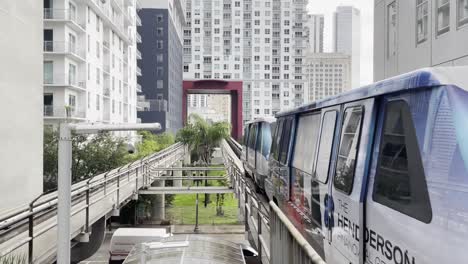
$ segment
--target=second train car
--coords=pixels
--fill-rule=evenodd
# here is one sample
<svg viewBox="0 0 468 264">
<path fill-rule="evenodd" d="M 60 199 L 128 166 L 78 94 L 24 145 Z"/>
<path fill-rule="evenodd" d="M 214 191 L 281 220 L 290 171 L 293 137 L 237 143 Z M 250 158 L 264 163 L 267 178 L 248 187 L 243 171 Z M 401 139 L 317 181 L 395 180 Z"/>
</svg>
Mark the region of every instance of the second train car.
<svg viewBox="0 0 468 264">
<path fill-rule="evenodd" d="M 252 177 L 255 181 L 256 191 L 260 191 L 264 190 L 264 182 L 269 173 L 268 163 L 272 141 L 272 132 L 274 129 L 276 118 L 260 118 L 246 123 L 244 129 L 243 151 L 241 155 L 241 158 L 243 162 L 246 173 Z"/>
</svg>

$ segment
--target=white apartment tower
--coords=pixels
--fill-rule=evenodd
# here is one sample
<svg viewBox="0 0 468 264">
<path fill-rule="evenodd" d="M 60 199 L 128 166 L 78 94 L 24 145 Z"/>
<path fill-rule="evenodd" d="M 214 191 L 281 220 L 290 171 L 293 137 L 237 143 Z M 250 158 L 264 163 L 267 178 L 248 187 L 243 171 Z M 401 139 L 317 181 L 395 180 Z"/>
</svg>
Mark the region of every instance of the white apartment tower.
<svg viewBox="0 0 468 264">
<path fill-rule="evenodd" d="M 309 96 L 308 100 L 312 102 L 313 101 L 319 100 L 345 92 L 351 88 L 351 56 L 341 53 L 316 53 L 309 51 L 306 55 L 304 68 L 305 66 L 307 86 Z"/>
<path fill-rule="evenodd" d="M 137 74 L 141 74 L 141 70 L 136 66 L 136 61 L 140 56 L 135 44 L 142 40 L 136 31 L 136 24 L 142 24 L 135 11 L 139 6 L 138 0 L 44 0 L 44 117 L 46 125 L 65 121 L 69 122 L 124 123 L 136 123 L 136 112 Z"/>
<path fill-rule="evenodd" d="M 324 35 L 324 15 L 316 15 L 312 14 L 307 16 L 307 21 L 304 28 L 304 32 L 306 39 L 307 47 L 308 51 L 316 53 L 323 53 Z"/>
<path fill-rule="evenodd" d="M 243 80 L 243 117 L 244 121 L 263 116 L 270 116 L 279 111 L 300 105 L 305 102 L 305 81 L 303 77 L 303 66 L 304 52 L 307 42 L 303 33 L 304 25 L 306 21 L 306 0 L 283 1 L 276 0 L 187 0 L 187 27 L 184 32 L 184 79 L 212 79 Z"/>
<path fill-rule="evenodd" d="M 333 25 L 334 30 L 333 35 L 333 42 L 334 52 L 347 54 L 351 56 L 352 70 L 352 81 L 351 85 L 355 88 L 360 86 L 360 43 L 361 35 L 360 14 L 359 10 L 351 6 L 338 6 L 334 14 Z"/>
<path fill-rule="evenodd" d="M 421 68 L 427 67 L 468 65 L 468 0 L 375 0 L 374 32 L 374 79 L 377 81 Z"/>
</svg>

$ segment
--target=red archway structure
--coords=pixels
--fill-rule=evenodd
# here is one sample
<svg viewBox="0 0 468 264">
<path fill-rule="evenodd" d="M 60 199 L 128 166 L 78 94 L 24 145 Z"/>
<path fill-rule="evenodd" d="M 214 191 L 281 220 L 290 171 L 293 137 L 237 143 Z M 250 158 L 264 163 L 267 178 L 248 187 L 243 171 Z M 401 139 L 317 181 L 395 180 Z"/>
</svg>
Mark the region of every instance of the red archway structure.
<svg viewBox="0 0 468 264">
<path fill-rule="evenodd" d="M 188 94 L 231 94 L 231 120 L 232 128 L 231 135 L 236 139 L 240 139 L 242 135 L 242 81 L 235 81 L 213 80 L 196 80 L 192 81 L 183 81 L 183 115 L 184 125 L 187 121 L 187 111 L 188 113 L 187 98 Z"/>
</svg>

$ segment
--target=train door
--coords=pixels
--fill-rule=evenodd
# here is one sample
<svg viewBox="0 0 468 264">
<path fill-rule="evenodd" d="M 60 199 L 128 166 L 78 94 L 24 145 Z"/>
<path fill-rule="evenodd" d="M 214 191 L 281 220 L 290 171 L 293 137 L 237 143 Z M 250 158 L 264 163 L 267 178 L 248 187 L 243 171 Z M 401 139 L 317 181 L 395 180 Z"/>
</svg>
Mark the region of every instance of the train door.
<svg viewBox="0 0 468 264">
<path fill-rule="evenodd" d="M 243 144 L 242 155 L 241 159 L 245 162 L 244 165 L 246 165 L 248 153 L 248 147 L 249 129 L 250 125 L 248 124 L 246 124 L 244 129 Z"/>
<path fill-rule="evenodd" d="M 252 173 L 254 168 L 255 168 L 255 159 L 256 161 L 255 149 L 257 141 L 258 135 L 258 123 L 254 123 L 250 125 L 248 150 L 247 159 L 248 169 L 252 171 L 249 173 Z"/>
<path fill-rule="evenodd" d="M 363 263 L 362 259 L 364 247 L 362 231 L 359 227 L 363 226 L 364 214 L 363 205 L 365 198 L 365 181 L 371 150 L 374 120 L 374 99 L 372 98 L 343 105 L 341 113 L 339 139 L 335 142 L 339 143 L 335 151 L 332 169 L 333 173 L 328 185 L 328 193 L 324 198 L 325 209 L 324 216 L 324 223 L 328 230 L 328 244 L 325 249 L 326 261 L 330 263 L 339 263 L 352 264 Z"/>
</svg>

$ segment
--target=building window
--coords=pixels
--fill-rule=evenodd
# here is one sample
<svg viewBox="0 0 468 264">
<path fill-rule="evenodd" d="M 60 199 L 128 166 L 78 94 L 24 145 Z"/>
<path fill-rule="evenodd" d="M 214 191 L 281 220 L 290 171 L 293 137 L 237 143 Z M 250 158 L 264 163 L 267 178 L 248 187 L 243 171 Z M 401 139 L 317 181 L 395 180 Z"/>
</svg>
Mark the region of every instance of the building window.
<svg viewBox="0 0 468 264">
<path fill-rule="evenodd" d="M 392 57 L 396 55 L 397 47 L 397 8 L 396 1 L 393 2 L 387 6 L 387 32 L 388 35 L 387 40 L 387 56 L 388 58 Z"/>
<path fill-rule="evenodd" d="M 157 36 L 162 36 L 163 34 L 163 28 L 159 27 L 158 27 L 156 32 L 157 34 Z"/>
<path fill-rule="evenodd" d="M 156 21 L 157 19 L 157 23 L 162 23 L 163 21 L 163 15 L 158 15 Z"/>
<path fill-rule="evenodd" d="M 164 41 L 160 40 L 158 41 L 157 42 L 157 48 L 159 49 L 163 49 L 164 45 L 163 46 L 163 42 Z"/>
<path fill-rule="evenodd" d="M 438 36 L 447 32 L 450 30 L 450 0 L 437 0 L 436 3 L 436 12 L 437 16 L 436 27 L 436 32 Z"/>
<path fill-rule="evenodd" d="M 157 89 L 163 89 L 163 80 L 157 80 Z"/>
<path fill-rule="evenodd" d="M 458 25 L 459 27 L 464 25 L 468 23 L 468 0 L 458 0 Z"/>
<path fill-rule="evenodd" d="M 100 110 L 100 97 L 97 93 L 96 98 L 96 110 Z"/>
</svg>

